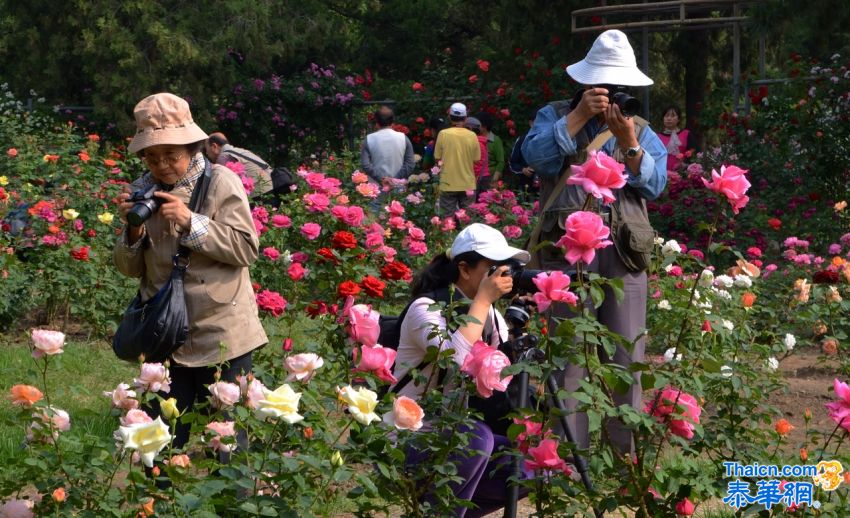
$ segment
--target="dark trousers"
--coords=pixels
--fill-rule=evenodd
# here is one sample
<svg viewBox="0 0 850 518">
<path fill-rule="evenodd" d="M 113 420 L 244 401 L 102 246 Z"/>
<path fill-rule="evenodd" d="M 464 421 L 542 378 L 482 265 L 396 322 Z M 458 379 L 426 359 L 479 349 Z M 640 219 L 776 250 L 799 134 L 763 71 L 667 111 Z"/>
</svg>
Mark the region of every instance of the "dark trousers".
<svg viewBox="0 0 850 518">
<path fill-rule="evenodd" d="M 177 401 L 177 407 L 181 414 L 192 409 L 196 403 L 204 403 L 210 395 L 207 386 L 216 382 L 215 377 L 218 366 L 198 367 L 190 367 L 174 364 L 169 368 L 171 379 L 170 389 L 168 393 L 160 392 L 159 395 L 165 399 L 174 397 Z M 232 359 L 221 366 L 221 374 L 220 381 L 236 382 L 236 376 L 249 374 L 252 369 L 252 351 Z M 190 424 L 179 420 L 177 424 L 173 446 L 181 449 L 189 440 Z M 160 415 L 159 401 L 154 400 L 148 413 L 154 418 Z"/>
<path fill-rule="evenodd" d="M 449 484 L 458 498 L 470 501 L 478 507 L 471 509 L 463 507 L 455 509 L 455 516 L 462 518 L 477 518 L 493 512 L 505 506 L 508 489 L 508 479 L 512 474 L 513 465 L 511 457 L 503 455 L 493 460 L 492 455 L 501 450 L 510 448 L 510 441 L 506 436 L 495 435 L 485 423 L 475 420 L 473 427 L 462 430 L 471 436 L 465 454 L 451 455 L 448 460 L 457 466 L 457 475 L 463 481 Z M 409 467 L 417 466 L 421 468 L 428 464 L 430 453 L 412 447 L 408 449 L 406 462 Z M 520 497 L 527 495 L 527 488 L 521 488 Z M 434 502 L 426 492 L 425 501 Z"/>
</svg>

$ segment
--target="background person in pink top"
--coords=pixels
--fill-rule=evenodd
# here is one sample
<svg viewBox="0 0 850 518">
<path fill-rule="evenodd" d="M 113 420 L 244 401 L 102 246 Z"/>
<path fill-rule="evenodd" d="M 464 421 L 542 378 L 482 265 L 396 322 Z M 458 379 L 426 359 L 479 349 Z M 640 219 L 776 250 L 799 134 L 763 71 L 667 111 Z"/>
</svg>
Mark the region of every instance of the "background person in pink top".
<svg viewBox="0 0 850 518">
<path fill-rule="evenodd" d="M 670 105 L 664 111 L 662 131 L 657 134 L 667 150 L 667 171 L 676 171 L 682 161 L 687 150 L 691 148 L 688 142 L 689 134 L 689 130 L 685 129 L 680 130 L 679 126 L 681 119 L 681 111 L 676 105 Z"/>
<path fill-rule="evenodd" d="M 472 117 L 466 119 L 464 126 L 475 134 L 478 140 L 481 154 L 481 158 L 473 163 L 473 169 L 476 180 L 476 202 L 479 195 L 490 188 L 490 178 L 488 150 L 488 131 L 482 130 L 482 125 L 479 119 Z"/>
</svg>

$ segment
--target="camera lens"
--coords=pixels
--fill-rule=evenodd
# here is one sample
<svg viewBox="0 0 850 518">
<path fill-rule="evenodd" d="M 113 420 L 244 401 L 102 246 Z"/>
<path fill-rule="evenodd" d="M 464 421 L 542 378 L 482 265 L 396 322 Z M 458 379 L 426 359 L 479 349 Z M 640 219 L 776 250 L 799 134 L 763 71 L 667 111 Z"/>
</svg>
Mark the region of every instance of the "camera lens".
<svg viewBox="0 0 850 518">
<path fill-rule="evenodd" d="M 624 116 L 631 117 L 637 115 L 641 108 L 641 104 L 639 100 L 631 96 L 624 92 L 616 92 L 613 96 L 613 101 L 617 104 Z"/>
<path fill-rule="evenodd" d="M 147 200 L 139 201 L 131 208 L 127 215 L 127 221 L 134 226 L 140 226 L 148 219 L 149 219 L 158 208 L 157 200 L 149 199 Z"/>
</svg>

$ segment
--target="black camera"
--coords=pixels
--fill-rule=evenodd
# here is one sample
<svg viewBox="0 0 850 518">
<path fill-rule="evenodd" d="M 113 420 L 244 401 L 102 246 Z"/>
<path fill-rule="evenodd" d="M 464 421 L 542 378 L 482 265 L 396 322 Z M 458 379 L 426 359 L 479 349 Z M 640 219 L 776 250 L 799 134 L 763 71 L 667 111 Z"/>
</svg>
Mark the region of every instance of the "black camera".
<svg viewBox="0 0 850 518">
<path fill-rule="evenodd" d="M 159 209 L 163 202 L 161 198 L 154 196 L 154 193 L 162 190 L 159 185 L 155 184 L 147 189 L 141 189 L 134 192 L 128 200 L 129 202 L 133 202 L 134 206 L 130 209 L 126 217 L 128 222 L 134 226 L 140 226 L 155 213 Z"/>
<path fill-rule="evenodd" d="M 608 94 L 609 102 L 617 105 L 625 117 L 632 117 L 638 114 L 641 109 L 641 105 L 640 101 L 628 93 L 628 87 L 620 85 L 599 85 L 597 86 L 608 90 Z"/>
<path fill-rule="evenodd" d="M 511 276 L 513 280 L 513 288 L 511 292 L 504 297 L 509 298 L 519 293 L 533 293 L 538 291 L 538 287 L 534 284 L 533 279 L 545 270 L 525 269 L 525 264 L 515 259 L 510 259 L 490 267 L 487 275 L 492 275 L 501 266 L 507 265 L 508 269 L 503 272 L 501 276 Z"/>
</svg>

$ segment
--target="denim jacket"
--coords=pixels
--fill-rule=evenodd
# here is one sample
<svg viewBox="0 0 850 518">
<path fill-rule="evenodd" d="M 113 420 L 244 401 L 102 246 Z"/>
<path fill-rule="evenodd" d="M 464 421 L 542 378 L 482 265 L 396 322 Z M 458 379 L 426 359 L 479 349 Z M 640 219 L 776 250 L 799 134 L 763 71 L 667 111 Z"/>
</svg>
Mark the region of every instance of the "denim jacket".
<svg viewBox="0 0 850 518">
<path fill-rule="evenodd" d="M 538 111 L 533 126 L 522 143 L 522 154 L 526 161 L 541 178 L 558 178 L 566 159 L 577 154 L 579 150 L 578 138 L 570 137 L 567 131 L 566 116 L 560 116 L 551 103 Z M 667 181 L 666 161 L 668 152 L 654 131 L 646 130 L 638 136 L 639 144 L 645 151 L 642 157 L 639 174 L 635 175 L 627 168 L 628 175 L 627 183 L 634 188 L 647 200 L 653 200 L 663 192 Z M 607 128 L 592 117 L 581 130 L 583 140 L 590 142 L 598 134 Z M 602 150 L 610 156 L 614 156 L 617 146 L 616 138 L 612 137 L 602 146 Z"/>
</svg>

